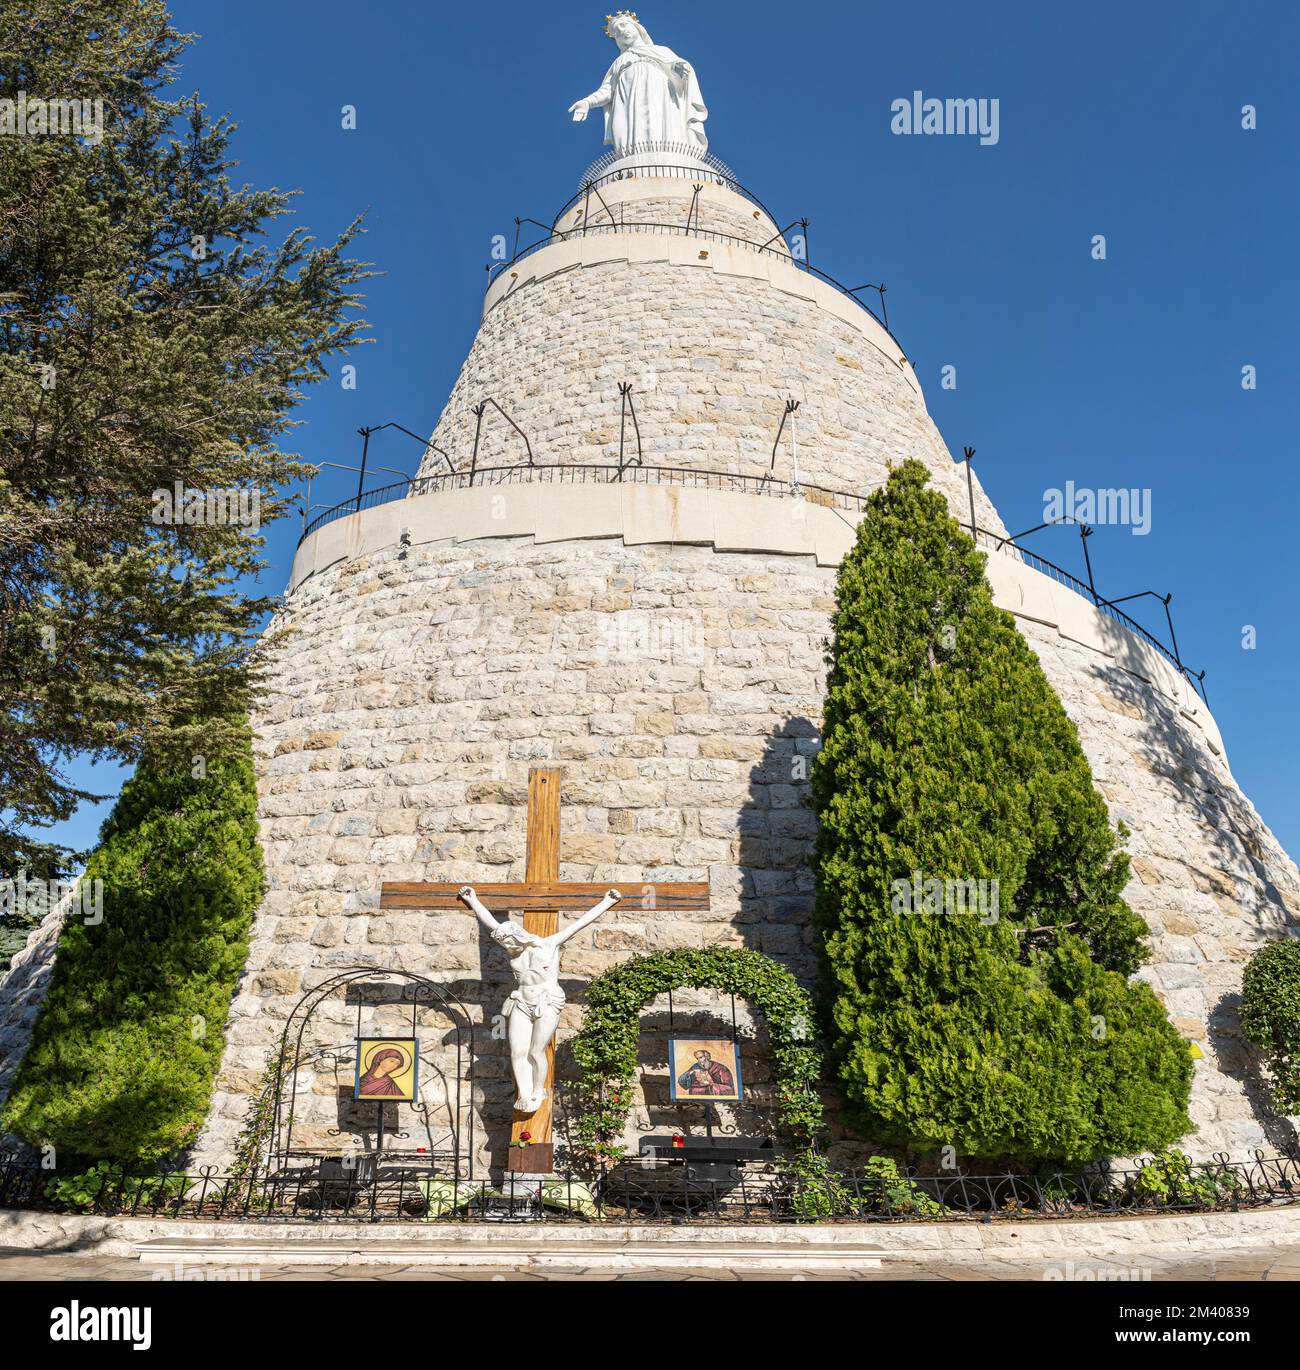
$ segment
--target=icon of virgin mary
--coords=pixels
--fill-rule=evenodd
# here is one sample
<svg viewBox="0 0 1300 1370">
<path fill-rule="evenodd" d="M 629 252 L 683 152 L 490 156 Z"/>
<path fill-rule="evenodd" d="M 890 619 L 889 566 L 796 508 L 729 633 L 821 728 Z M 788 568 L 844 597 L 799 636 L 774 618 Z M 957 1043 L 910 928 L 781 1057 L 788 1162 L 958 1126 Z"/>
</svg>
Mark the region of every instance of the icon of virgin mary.
<svg viewBox="0 0 1300 1370">
<path fill-rule="evenodd" d="M 407 1098 L 407 1093 L 391 1077 L 406 1070 L 409 1061 L 405 1051 L 392 1047 L 386 1047 L 376 1052 L 358 1083 L 357 1096 L 372 1098 Z"/>
</svg>

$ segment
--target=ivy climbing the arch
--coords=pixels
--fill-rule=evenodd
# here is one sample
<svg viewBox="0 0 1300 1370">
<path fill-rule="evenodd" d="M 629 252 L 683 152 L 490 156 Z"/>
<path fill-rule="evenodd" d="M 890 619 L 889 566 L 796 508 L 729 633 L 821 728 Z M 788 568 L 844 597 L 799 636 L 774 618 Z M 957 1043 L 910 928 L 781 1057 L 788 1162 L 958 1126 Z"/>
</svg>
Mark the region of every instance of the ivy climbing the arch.
<svg viewBox="0 0 1300 1370">
<path fill-rule="evenodd" d="M 705 950 L 681 949 L 632 957 L 598 976 L 588 987 L 585 1021 L 573 1044 L 573 1054 L 582 1074 L 575 1127 L 575 1161 L 590 1169 L 621 1159 L 624 1149 L 621 1142 L 636 1075 L 641 1012 L 659 995 L 683 988 L 714 989 L 743 999 L 766 1017 L 776 1086 L 776 1105 L 780 1122 L 804 1154 L 811 1153 L 824 1116 L 817 1087 L 823 1060 L 815 1041 L 812 1001 L 787 969 L 757 951 L 713 947 Z"/>
</svg>

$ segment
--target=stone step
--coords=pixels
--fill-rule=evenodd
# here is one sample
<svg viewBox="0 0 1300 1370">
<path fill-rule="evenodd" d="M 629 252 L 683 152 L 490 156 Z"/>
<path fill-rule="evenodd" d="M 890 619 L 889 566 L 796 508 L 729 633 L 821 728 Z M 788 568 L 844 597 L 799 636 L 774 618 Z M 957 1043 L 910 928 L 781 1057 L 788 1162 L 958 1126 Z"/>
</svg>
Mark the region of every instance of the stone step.
<svg viewBox="0 0 1300 1370">
<path fill-rule="evenodd" d="M 826 1269 L 877 1269 L 886 1253 L 878 1245 L 849 1232 L 840 1241 L 809 1240 L 792 1232 L 746 1234 L 718 1239 L 711 1234 L 688 1230 L 639 1233 L 630 1241 L 628 1230 L 574 1233 L 557 1242 L 555 1230 L 529 1232 L 501 1227 L 485 1232 L 434 1230 L 416 1237 L 387 1237 L 380 1233 L 360 1233 L 354 1228 L 294 1235 L 156 1238 L 135 1244 L 134 1251 L 144 1265 L 376 1265 L 522 1269 L 566 1268 L 641 1270 L 688 1265 L 699 1268 Z"/>
</svg>

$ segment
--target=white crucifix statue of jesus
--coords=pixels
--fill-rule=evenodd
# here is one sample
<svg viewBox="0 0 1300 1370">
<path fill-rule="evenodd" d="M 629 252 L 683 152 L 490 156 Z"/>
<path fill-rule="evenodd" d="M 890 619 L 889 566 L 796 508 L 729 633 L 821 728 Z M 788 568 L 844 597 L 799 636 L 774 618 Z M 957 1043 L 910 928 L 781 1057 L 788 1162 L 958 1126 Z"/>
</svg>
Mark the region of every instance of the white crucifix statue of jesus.
<svg viewBox="0 0 1300 1370">
<path fill-rule="evenodd" d="M 558 981 L 561 945 L 610 909 L 620 896 L 602 883 L 560 881 L 561 773 L 555 768 L 531 768 L 528 777 L 525 873 L 523 882 L 479 883 L 476 888 L 457 882 L 384 882 L 379 907 L 390 910 L 460 913 L 468 903 L 496 942 L 508 952 L 518 985 L 506 1005 L 510 1057 L 517 1090 L 517 1102 L 506 1159 L 507 1169 L 542 1174 L 551 1170 L 554 1031 L 565 998 Z M 638 881 L 637 902 L 641 912 L 687 913 L 709 909 L 708 882 Z M 508 911 L 509 917 L 500 922 L 485 905 Z M 577 914 L 573 922 L 560 928 L 560 912 Z"/>
<path fill-rule="evenodd" d="M 560 949 L 565 942 L 606 913 L 622 897 L 617 889 L 609 889 L 601 900 L 578 918 L 546 937 L 530 931 L 511 919 L 500 921 L 481 903 L 472 885 L 463 886 L 458 897 L 475 913 L 493 940 L 507 952 L 518 986 L 509 996 L 504 1007 L 509 1053 L 517 1093 L 516 1110 L 524 1114 L 536 1113 L 547 1099 L 549 1065 L 548 1053 L 566 998 L 559 982 Z"/>
</svg>

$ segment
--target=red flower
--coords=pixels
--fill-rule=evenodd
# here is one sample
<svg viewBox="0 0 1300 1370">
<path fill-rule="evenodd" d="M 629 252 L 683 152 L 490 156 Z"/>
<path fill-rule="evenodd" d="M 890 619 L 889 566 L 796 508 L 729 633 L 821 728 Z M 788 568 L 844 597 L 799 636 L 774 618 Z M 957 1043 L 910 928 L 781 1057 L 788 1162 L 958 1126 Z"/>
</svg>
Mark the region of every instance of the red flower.
<svg viewBox="0 0 1300 1370">
<path fill-rule="evenodd" d="M 532 1142 L 531 1133 L 524 1131 L 520 1135 L 520 1141 L 524 1143 Z"/>
</svg>

